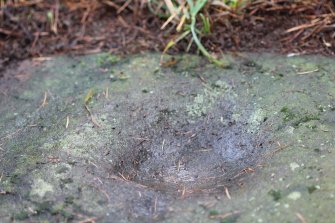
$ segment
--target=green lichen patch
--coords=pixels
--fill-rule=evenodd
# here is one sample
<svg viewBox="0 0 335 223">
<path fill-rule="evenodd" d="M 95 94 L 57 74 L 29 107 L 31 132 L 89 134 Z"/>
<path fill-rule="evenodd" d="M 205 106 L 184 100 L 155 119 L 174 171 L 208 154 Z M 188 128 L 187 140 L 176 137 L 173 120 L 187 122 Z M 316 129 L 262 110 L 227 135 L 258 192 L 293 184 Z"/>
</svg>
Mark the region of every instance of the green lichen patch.
<svg viewBox="0 0 335 223">
<path fill-rule="evenodd" d="M 197 94 L 194 99 L 193 103 L 187 106 L 187 110 L 189 115 L 192 117 L 199 117 L 203 115 L 206 115 L 209 109 L 210 110 L 216 103 L 217 105 L 217 100 L 221 97 L 226 93 L 228 94 L 232 94 L 231 90 L 231 86 L 230 86 L 225 82 L 220 80 L 213 83 L 212 87 L 206 86 L 202 93 Z"/>
</svg>

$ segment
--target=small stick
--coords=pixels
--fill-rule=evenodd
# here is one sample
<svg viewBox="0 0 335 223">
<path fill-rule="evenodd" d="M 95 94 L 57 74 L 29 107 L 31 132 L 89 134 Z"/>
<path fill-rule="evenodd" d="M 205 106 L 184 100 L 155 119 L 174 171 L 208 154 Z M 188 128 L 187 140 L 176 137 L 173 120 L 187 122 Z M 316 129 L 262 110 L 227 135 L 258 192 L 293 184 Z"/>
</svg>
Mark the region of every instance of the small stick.
<svg viewBox="0 0 335 223">
<path fill-rule="evenodd" d="M 99 191 L 103 193 L 106 197 L 108 201 L 109 204 L 110 202 L 110 198 L 107 192 L 104 190 L 100 188 L 98 188 Z"/>
<path fill-rule="evenodd" d="M 231 197 L 229 191 L 227 187 L 225 187 L 225 192 L 228 199 L 231 200 Z"/>
<path fill-rule="evenodd" d="M 181 160 L 178 160 L 177 167 L 177 172 L 180 172 L 181 162 Z"/>
<path fill-rule="evenodd" d="M 181 197 L 183 198 L 186 192 L 186 187 L 184 186 L 183 188 Z"/>
<path fill-rule="evenodd" d="M 98 166 L 93 162 L 89 160 L 89 164 L 91 164 L 95 167 L 98 168 Z"/>
<path fill-rule="evenodd" d="M 91 119 L 93 123 L 96 127 L 100 128 L 101 126 L 96 120 L 94 116 L 92 114 L 90 110 L 86 104 L 85 103 L 85 107 L 88 112 L 90 115 Z"/>
<path fill-rule="evenodd" d="M 69 115 L 68 117 L 67 115 L 66 124 L 65 128 L 67 129 L 69 125 Z"/>
<path fill-rule="evenodd" d="M 230 212 L 225 214 L 217 215 L 210 215 L 209 218 L 212 219 L 221 219 L 221 220 L 233 215 L 240 213 L 239 211 L 233 211 L 235 212 Z"/>
<path fill-rule="evenodd" d="M 231 179 L 234 179 L 244 174 L 249 173 L 255 172 L 255 170 L 254 169 L 250 167 L 247 167 L 242 170 Z"/>
<path fill-rule="evenodd" d="M 201 81 L 202 82 L 205 84 L 207 84 L 207 81 L 200 75 L 198 75 L 198 77 Z"/>
<path fill-rule="evenodd" d="M 78 223 L 95 223 L 97 219 L 96 217 L 92 217 L 94 218 L 90 218 L 77 222 Z"/>
<path fill-rule="evenodd" d="M 158 199 L 156 195 L 154 203 L 154 215 L 156 213 L 157 207 L 157 199 Z"/>
<path fill-rule="evenodd" d="M 105 4 L 113 7 L 117 10 L 121 9 L 120 8 L 120 6 L 116 4 L 111 1 L 104 0 L 103 3 Z"/>
<path fill-rule="evenodd" d="M 119 172 L 118 174 L 120 175 L 123 180 L 128 181 L 128 178 L 127 180 L 123 174 Z"/>
<path fill-rule="evenodd" d="M 108 99 L 109 95 L 109 89 L 110 88 L 106 87 L 105 94 L 105 98 Z"/>
<path fill-rule="evenodd" d="M 199 150 L 195 151 L 197 152 L 208 152 L 213 150 L 211 149 L 201 149 Z"/>
<path fill-rule="evenodd" d="M 131 1 L 132 0 L 130 0 L 126 1 L 117 11 L 117 14 L 119 14 L 126 8 L 127 8 Z"/>
<path fill-rule="evenodd" d="M 45 107 L 47 104 L 47 92 L 44 92 L 44 96 L 42 104 L 41 103 L 40 108 Z"/>
<path fill-rule="evenodd" d="M 36 57 L 31 60 L 36 61 L 40 61 L 38 62 L 43 61 L 49 61 L 53 59 L 50 57 Z"/>
<path fill-rule="evenodd" d="M 307 222 L 303 216 L 302 217 L 302 213 L 301 215 L 298 211 L 296 214 L 296 215 L 301 222 L 302 223 L 307 223 Z"/>
<path fill-rule="evenodd" d="M 288 33 L 300 30 L 300 29 L 304 29 L 312 27 L 316 25 L 315 23 L 310 23 L 312 24 L 305 24 L 294 27 L 289 29 L 284 32 L 287 33 Z"/>
<path fill-rule="evenodd" d="M 161 149 L 163 153 L 164 151 L 165 139 L 163 139 Z"/>
<path fill-rule="evenodd" d="M 316 70 L 307 71 L 296 73 L 300 75 L 307 74 L 319 71 L 319 69 L 314 69 Z"/>
<path fill-rule="evenodd" d="M 54 14 L 54 18 L 51 24 L 51 30 L 56 34 L 58 34 L 58 30 L 57 28 L 59 16 L 59 1 L 57 0 L 55 4 Z"/>
</svg>

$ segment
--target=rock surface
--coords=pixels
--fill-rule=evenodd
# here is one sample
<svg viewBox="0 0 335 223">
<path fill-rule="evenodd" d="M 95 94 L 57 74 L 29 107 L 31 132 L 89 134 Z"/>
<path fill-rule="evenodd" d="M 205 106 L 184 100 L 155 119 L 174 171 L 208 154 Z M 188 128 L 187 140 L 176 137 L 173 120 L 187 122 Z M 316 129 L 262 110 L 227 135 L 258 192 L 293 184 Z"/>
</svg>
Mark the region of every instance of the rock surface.
<svg viewBox="0 0 335 223">
<path fill-rule="evenodd" d="M 233 67 L 227 69 L 217 68 L 198 56 L 185 55 L 168 58 L 164 68 L 159 66 L 160 56 L 154 54 L 140 55 L 125 59 L 106 54 L 78 57 L 59 57 L 43 62 L 27 61 L 11 72 L 17 80 L 8 80 L 9 88 L 4 88 L 4 82 L 0 87 L 0 222 L 24 221 L 63 222 L 271 222 L 333 222 L 335 198 L 335 67 L 333 59 L 317 56 L 286 57 L 272 54 L 248 54 L 238 58 L 229 57 Z"/>
</svg>

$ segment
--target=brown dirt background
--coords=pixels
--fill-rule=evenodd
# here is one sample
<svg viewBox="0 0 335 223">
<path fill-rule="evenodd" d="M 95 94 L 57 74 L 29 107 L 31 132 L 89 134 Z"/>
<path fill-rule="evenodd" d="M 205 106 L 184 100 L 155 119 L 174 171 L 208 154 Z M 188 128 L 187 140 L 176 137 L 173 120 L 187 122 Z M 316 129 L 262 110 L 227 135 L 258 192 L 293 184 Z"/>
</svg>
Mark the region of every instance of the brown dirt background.
<svg viewBox="0 0 335 223">
<path fill-rule="evenodd" d="M 179 35 L 175 30 L 177 23 L 171 23 L 164 31 L 160 28 L 166 20 L 158 17 L 150 12 L 145 0 L 55 0 L 33 0 L 15 4 L 9 4 L 0 8 L 0 77 L 3 76 L 3 71 L 10 65 L 27 58 L 43 57 L 61 54 L 85 54 L 106 51 L 123 55 L 148 51 L 162 51 L 169 40 Z M 303 54 L 316 53 L 328 55 L 335 55 L 335 12 L 334 1 L 328 0 L 291 1 L 287 0 L 258 0 L 237 12 L 209 4 L 204 8 L 203 13 L 210 18 L 211 26 L 211 33 L 202 37 L 202 41 L 206 48 L 215 54 L 219 54 L 228 51 L 239 52 L 272 51 L 284 53 L 296 53 Z M 185 52 L 191 38 L 188 37 L 170 50 L 169 53 Z M 55 16 L 54 22 L 47 18 L 51 11 Z M 197 50 L 193 43 L 189 51 L 195 54 Z M 290 32 L 286 32 L 292 28 L 296 29 Z"/>
</svg>

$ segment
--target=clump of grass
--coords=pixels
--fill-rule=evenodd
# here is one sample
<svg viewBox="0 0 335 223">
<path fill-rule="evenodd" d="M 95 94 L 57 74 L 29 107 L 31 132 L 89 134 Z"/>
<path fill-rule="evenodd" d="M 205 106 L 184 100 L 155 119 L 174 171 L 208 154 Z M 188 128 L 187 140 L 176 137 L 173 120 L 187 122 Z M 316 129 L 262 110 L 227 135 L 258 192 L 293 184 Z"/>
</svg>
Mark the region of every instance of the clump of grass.
<svg viewBox="0 0 335 223">
<path fill-rule="evenodd" d="M 152 0 L 149 5 L 152 12 L 161 17 L 166 19 L 165 23 L 161 26 L 162 30 L 172 23 L 176 26 L 176 30 L 179 34 L 176 38 L 172 38 L 168 43 L 163 51 L 163 55 L 172 47 L 176 45 L 180 41 L 191 35 L 191 39 L 186 51 L 188 51 L 192 44 L 195 43 L 199 51 L 205 56 L 212 62 L 217 65 L 224 67 L 230 64 L 226 61 L 220 60 L 213 56 L 203 45 L 201 41 L 201 36 L 211 33 L 211 25 L 210 18 L 201 13 L 207 4 L 210 4 L 208 0 L 185 0 L 187 1 L 181 0 L 176 1 L 168 0 L 164 0 L 165 5 L 160 5 L 160 9 L 159 7 L 158 10 L 154 10 Z M 214 1 L 215 4 L 221 3 L 226 7 L 235 10 L 240 7 L 241 3 L 245 4 L 247 0 L 226 0 L 222 1 Z M 201 20 L 202 28 L 200 29 L 195 25 L 199 24 L 199 19 Z M 163 13 L 158 13 L 158 11 L 163 11 Z"/>
<path fill-rule="evenodd" d="M 279 190 L 275 190 L 271 189 L 268 193 L 271 197 L 272 195 L 273 200 L 276 201 L 280 200 L 282 197 L 281 191 Z"/>
<path fill-rule="evenodd" d="M 282 112 L 284 115 L 283 119 L 285 122 L 290 121 L 296 118 L 296 114 L 292 111 L 286 106 L 284 107 L 279 111 Z"/>
<path fill-rule="evenodd" d="M 176 26 L 176 30 L 179 34 L 176 38 L 172 38 L 168 43 L 163 51 L 163 55 L 172 47 L 182 40 L 191 35 L 191 39 L 186 51 L 188 51 L 193 43 L 195 43 L 199 51 L 212 62 L 217 65 L 224 67 L 229 66 L 228 62 L 217 58 L 212 55 L 203 45 L 201 41 L 201 37 L 209 34 L 212 32 L 210 16 L 205 16 L 206 13 L 208 15 L 207 9 L 210 5 L 218 8 L 222 8 L 228 12 L 233 12 L 239 14 L 242 10 L 251 0 L 219 0 L 215 1 L 201 0 L 164 0 L 165 5 L 160 7 L 168 9 L 164 12 L 170 16 L 161 16 L 166 18 L 166 22 L 163 24 L 162 29 L 164 29 L 168 24 L 172 23 Z M 197 28 L 200 26 L 201 24 L 201 28 Z"/>
<path fill-rule="evenodd" d="M 214 209 L 209 211 L 209 216 L 215 216 L 220 214 L 219 211 L 218 211 Z"/>
<path fill-rule="evenodd" d="M 285 122 L 293 121 L 292 126 L 296 128 L 300 126 L 302 123 L 306 123 L 310 121 L 316 120 L 316 121 L 320 120 L 320 115 L 318 114 L 314 114 L 304 113 L 306 114 L 297 113 L 290 109 L 286 106 L 285 106 L 279 111 L 284 114 L 283 119 Z M 314 125 L 307 125 L 306 127 L 312 129 L 314 129 L 318 126 Z"/>
<path fill-rule="evenodd" d="M 165 20 L 162 29 L 169 27 L 169 34 L 174 33 L 170 27 L 175 28 L 177 35 L 168 42 L 163 52 L 163 56 L 172 47 L 176 45 L 182 40 L 189 39 L 189 43 L 185 51 L 187 52 L 194 42 L 199 51 L 211 61 L 216 64 L 222 66 L 227 66 L 228 62 L 215 58 L 203 45 L 201 39 L 208 34 L 221 32 L 212 28 L 212 23 L 220 20 L 231 28 L 234 26 L 231 21 L 240 21 L 254 17 L 258 19 L 269 12 L 278 13 L 285 13 L 289 16 L 295 14 L 308 14 L 310 21 L 304 24 L 300 24 L 285 31 L 287 37 L 283 38 L 284 42 L 289 43 L 294 40 L 300 39 L 303 43 L 322 32 L 323 28 L 332 24 L 335 18 L 332 12 L 334 5 L 331 1 L 320 4 L 320 0 L 312 0 L 308 1 L 300 0 L 293 1 L 289 0 L 274 1 L 270 0 L 210 0 L 166 0 L 162 1 L 156 0 L 136 0 L 140 1 L 142 6 L 147 4 L 151 12 Z M 331 44 L 324 41 L 327 47 Z"/>
</svg>

